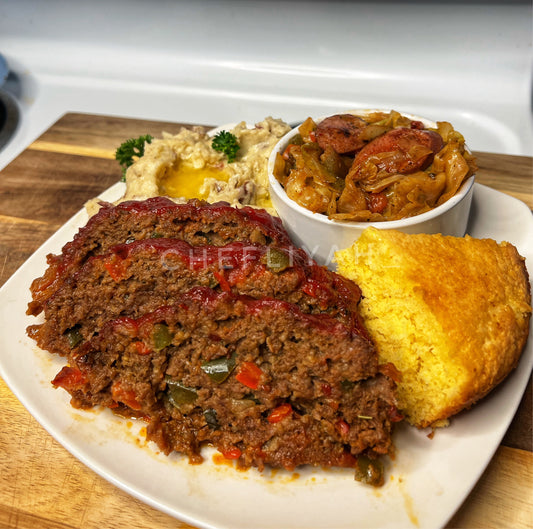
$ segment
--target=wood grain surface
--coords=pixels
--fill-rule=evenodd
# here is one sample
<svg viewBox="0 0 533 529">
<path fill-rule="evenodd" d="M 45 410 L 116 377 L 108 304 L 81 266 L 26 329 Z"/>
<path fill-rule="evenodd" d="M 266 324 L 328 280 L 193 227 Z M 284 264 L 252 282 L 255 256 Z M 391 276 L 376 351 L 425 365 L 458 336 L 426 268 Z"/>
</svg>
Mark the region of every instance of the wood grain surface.
<svg viewBox="0 0 533 529">
<path fill-rule="evenodd" d="M 96 115 L 70 113 L 65 115 L 0 173 L 0 287 L 35 250 L 90 199 L 120 179 L 121 170 L 114 158 L 114 150 L 126 139 L 148 133 L 158 137 L 164 132 L 177 133 L 183 125 Z M 97 475 L 72 456 L 41 427 L 0 379 L 0 528 L 81 529 L 121 528 L 142 529 L 190 528 L 190 526 L 150 507 L 123 492 Z M 450 522 L 447 528 L 533 528 L 533 438 L 532 385 L 530 381 L 519 409 L 501 445 L 477 485 Z M 514 196 L 533 208 L 533 158 L 475 152 L 479 167 L 477 181 Z"/>
</svg>

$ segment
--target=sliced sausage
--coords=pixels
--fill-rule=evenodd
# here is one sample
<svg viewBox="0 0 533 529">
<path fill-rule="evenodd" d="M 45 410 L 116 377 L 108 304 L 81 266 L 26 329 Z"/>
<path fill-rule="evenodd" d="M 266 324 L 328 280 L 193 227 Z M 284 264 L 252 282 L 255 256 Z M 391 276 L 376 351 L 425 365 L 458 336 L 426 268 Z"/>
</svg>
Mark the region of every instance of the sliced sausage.
<svg viewBox="0 0 533 529">
<path fill-rule="evenodd" d="M 329 145 L 335 151 L 340 154 L 344 154 L 354 152 L 360 149 L 364 146 L 365 142 L 359 138 L 360 134 L 367 124 L 364 120 L 356 116 L 349 114 L 340 114 L 328 117 L 319 123 L 315 132 L 317 142 L 324 151 Z"/>
<path fill-rule="evenodd" d="M 375 139 L 362 148 L 355 158 L 350 170 L 351 174 L 364 164 L 372 156 L 383 153 L 391 153 L 391 157 L 383 156 L 377 164 L 379 170 L 383 170 L 389 173 L 396 173 L 407 174 L 426 169 L 432 162 L 435 154 L 443 148 L 444 144 L 442 137 L 435 131 L 405 128 L 396 128 Z M 428 148 L 431 152 L 419 157 L 412 158 L 409 153 L 416 145 Z"/>
</svg>

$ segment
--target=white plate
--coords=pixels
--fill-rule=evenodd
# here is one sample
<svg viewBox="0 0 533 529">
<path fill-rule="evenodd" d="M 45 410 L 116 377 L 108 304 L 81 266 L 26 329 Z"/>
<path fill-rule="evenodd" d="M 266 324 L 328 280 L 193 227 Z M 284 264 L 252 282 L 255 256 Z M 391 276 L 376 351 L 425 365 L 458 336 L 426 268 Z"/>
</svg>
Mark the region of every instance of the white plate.
<svg viewBox="0 0 533 529">
<path fill-rule="evenodd" d="M 379 490 L 356 483 L 350 470 L 301 469 L 296 473 L 266 471 L 262 474 L 254 470 L 243 472 L 213 461 L 214 452 L 207 450 L 205 464 L 192 466 L 176 454 L 166 457 L 144 442 L 140 423 L 133 426 L 107 412 L 84 412 L 71 409 L 67 392 L 52 387 L 50 382 L 65 361 L 39 350 L 26 336 L 25 328 L 36 320 L 25 315 L 31 281 L 44 273 L 46 253 L 57 253 L 86 221 L 86 214 L 82 210 L 44 244 L 12 277 L 0 291 L 0 375 L 32 415 L 70 452 L 98 474 L 139 499 L 190 524 L 205 528 L 307 528 L 411 528 L 443 527 L 465 499 L 491 459 L 510 423 L 526 386 L 533 362 L 533 340 L 529 340 L 518 367 L 505 382 L 474 408 L 457 416 L 449 428 L 439 430 L 433 439 L 429 439 L 426 432 L 402 425 L 395 434 L 397 457 L 389 465 L 386 484 Z M 526 259 L 529 270 L 533 273 L 533 218 L 525 203 L 476 183 L 469 232 L 474 237 L 488 237 L 512 242 Z M 102 199 L 113 200 L 123 195 L 123 184 L 117 184 L 102 195 Z"/>
</svg>

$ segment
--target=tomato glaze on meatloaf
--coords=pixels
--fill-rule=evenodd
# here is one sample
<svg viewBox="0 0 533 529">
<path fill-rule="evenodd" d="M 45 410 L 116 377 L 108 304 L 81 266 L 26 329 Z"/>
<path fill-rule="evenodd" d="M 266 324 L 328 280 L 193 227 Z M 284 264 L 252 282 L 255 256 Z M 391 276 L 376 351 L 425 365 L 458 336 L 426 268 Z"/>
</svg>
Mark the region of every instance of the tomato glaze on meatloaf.
<svg viewBox="0 0 533 529">
<path fill-rule="evenodd" d="M 161 307 L 136 319 L 122 317 L 106 323 L 98 334 L 70 351 L 69 361 L 52 383 L 70 392 L 73 407 L 84 408 L 100 405 L 130 416 L 139 416 L 148 420 L 147 435 L 165 454 L 174 451 L 186 454 L 193 463 L 202 461 L 201 448 L 208 443 L 243 467 L 270 465 L 291 470 L 300 465 L 355 467 L 361 454 L 373 457 L 388 453 L 391 447 L 391 428 L 397 416 L 393 381 L 380 371 L 373 344 L 350 327 L 326 314 L 305 314 L 294 304 L 281 300 L 253 298 L 196 286 L 182 296 L 171 306 Z"/>
<path fill-rule="evenodd" d="M 193 199 L 184 204 L 178 204 L 165 197 L 156 197 L 141 201 L 127 201 L 114 205 L 102 202 L 101 208 L 76 235 L 73 240 L 66 244 L 59 255 L 49 254 L 47 258 L 48 266 L 43 276 L 34 280 L 31 286 L 32 300 L 28 306 L 27 315 L 37 315 L 42 312 L 45 302 L 58 288 L 67 277 L 91 256 L 106 253 L 112 246 L 140 239 L 166 237 L 182 239 L 194 245 L 213 245 L 220 246 L 232 241 L 249 241 L 261 244 L 273 244 L 281 246 L 292 246 L 292 243 L 279 218 L 273 217 L 264 210 L 249 207 L 235 208 L 224 202 L 211 204 L 201 200 Z"/>
<path fill-rule="evenodd" d="M 312 262 L 304 251 L 293 247 L 283 248 L 253 244 L 249 242 L 236 242 L 221 246 L 193 246 L 182 240 L 157 238 L 141 240 L 112 247 L 108 253 L 89 258 L 77 272 L 68 277 L 57 290 L 44 304 L 45 322 L 29 328 L 28 332 L 40 347 L 51 352 L 66 355 L 79 341 L 88 339 L 107 321 L 121 316 L 138 317 L 161 306 L 174 304 L 181 294 L 195 286 L 205 286 L 258 298 L 267 297 L 281 299 L 297 304 L 304 312 L 315 313 L 325 312 L 352 326 L 362 335 L 365 331 L 359 320 L 357 308 L 361 292 L 353 282 Z"/>
</svg>

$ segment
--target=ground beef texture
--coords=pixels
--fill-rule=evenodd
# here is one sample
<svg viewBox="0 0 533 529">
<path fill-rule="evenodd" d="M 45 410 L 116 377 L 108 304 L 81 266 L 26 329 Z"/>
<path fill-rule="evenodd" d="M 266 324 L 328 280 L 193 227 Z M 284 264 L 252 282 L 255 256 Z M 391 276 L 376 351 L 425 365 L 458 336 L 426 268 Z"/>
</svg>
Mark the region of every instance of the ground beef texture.
<svg viewBox="0 0 533 529">
<path fill-rule="evenodd" d="M 155 197 L 141 201 L 127 201 L 116 205 L 102 203 L 101 208 L 63 249 L 59 255 L 49 254 L 47 258 L 48 267 L 43 276 L 34 280 L 31 286 L 32 299 L 27 308 L 27 315 L 38 315 L 44 309 L 44 304 L 67 278 L 91 256 L 106 253 L 112 246 L 137 240 L 162 237 L 182 239 L 194 245 L 212 245 L 221 246 L 233 241 L 248 241 L 261 244 L 275 244 L 281 246 L 292 246 L 292 243 L 279 218 L 269 215 L 265 210 L 249 207 L 235 208 L 224 202 L 211 204 L 196 199 L 180 205 L 165 197 Z"/>
<path fill-rule="evenodd" d="M 138 317 L 163 305 L 172 305 L 180 294 L 196 286 L 204 286 L 259 298 L 267 297 L 285 300 L 298 305 L 304 312 L 315 313 L 325 312 L 352 326 L 361 333 L 366 332 L 358 320 L 357 305 L 361 294 L 356 284 L 314 263 L 303 250 L 289 247 L 283 248 L 253 244 L 249 242 L 234 242 L 221 247 L 213 246 L 192 246 L 183 240 L 154 238 L 136 241 L 112 247 L 108 253 L 90 257 L 78 271 L 67 278 L 57 290 L 44 304 L 45 322 L 31 327 L 30 334 L 42 349 L 66 356 L 72 346 L 73 338 L 87 340 L 107 321 L 121 316 Z"/>
<path fill-rule="evenodd" d="M 196 287 L 181 296 L 172 306 L 163 306 L 138 318 L 121 317 L 105 323 L 99 333 L 70 351 L 68 362 L 52 383 L 69 391 L 73 407 L 84 408 L 101 405 L 132 416 L 144 417 L 148 422 L 148 439 L 155 442 L 166 454 L 175 451 L 186 454 L 192 462 L 201 462 L 201 447 L 208 443 L 243 467 L 255 466 L 262 469 L 266 464 L 291 470 L 300 465 L 355 467 L 359 454 L 374 456 L 388 453 L 391 447 L 391 430 L 397 414 L 393 380 L 380 371 L 373 344 L 352 328 L 327 314 L 305 314 L 297 305 L 283 300 L 259 299 L 204 287 Z"/>
</svg>

